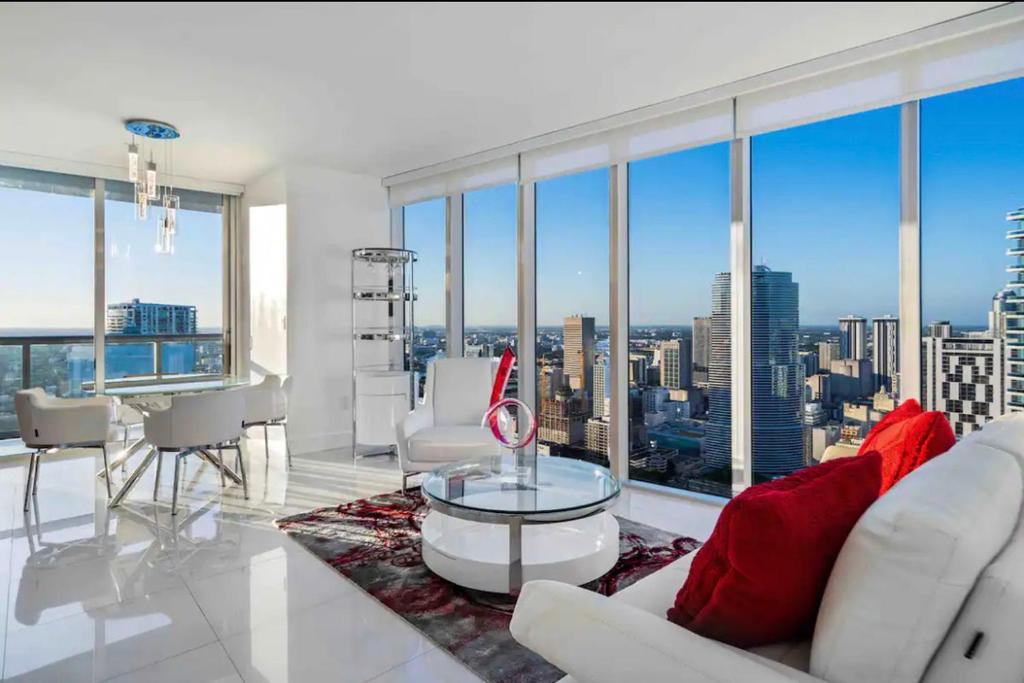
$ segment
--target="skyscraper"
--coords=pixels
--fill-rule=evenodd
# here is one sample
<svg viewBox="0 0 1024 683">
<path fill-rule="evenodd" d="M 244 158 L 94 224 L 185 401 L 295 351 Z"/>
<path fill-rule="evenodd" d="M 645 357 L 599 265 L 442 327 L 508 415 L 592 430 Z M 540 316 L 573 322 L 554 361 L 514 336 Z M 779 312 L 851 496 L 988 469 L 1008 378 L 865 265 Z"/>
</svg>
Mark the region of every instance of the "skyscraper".
<svg viewBox="0 0 1024 683">
<path fill-rule="evenodd" d="M 948 321 L 932 321 L 927 327 L 927 332 L 925 336 L 931 337 L 944 338 L 952 337 L 952 324 Z"/>
<path fill-rule="evenodd" d="M 595 353 L 593 365 L 593 393 L 591 409 L 591 416 L 595 418 L 601 418 L 609 416 L 610 383 L 608 355 L 602 352 Z"/>
<path fill-rule="evenodd" d="M 140 302 L 138 298 L 129 302 L 108 304 L 106 315 L 106 333 L 117 335 L 194 335 L 197 331 L 196 307 L 189 305 L 177 305 Z"/>
<path fill-rule="evenodd" d="M 873 388 L 875 392 L 883 389 L 887 392 L 892 392 L 896 389 L 899 369 L 899 319 L 890 315 L 876 318 L 872 322 L 872 342 Z"/>
<path fill-rule="evenodd" d="M 1007 219 L 1012 225 L 1007 230 L 1006 237 L 1009 242 L 1007 251 L 1012 259 L 1006 270 L 1010 278 L 1006 288 L 1008 293 L 1005 312 L 1006 324 L 1005 349 L 1007 358 L 1005 373 L 1006 401 L 1007 411 L 1018 412 L 1024 411 L 1024 382 L 1017 378 L 1024 376 L 1024 208 L 1008 213 Z"/>
<path fill-rule="evenodd" d="M 590 400 L 592 396 L 592 384 L 595 332 L 594 318 L 577 315 L 564 318 L 563 341 L 563 360 L 564 372 L 571 388 L 583 390 L 586 400 Z"/>
<path fill-rule="evenodd" d="M 868 358 L 867 349 L 866 319 L 860 316 L 848 315 L 839 319 L 840 359 L 864 359 Z"/>
<path fill-rule="evenodd" d="M 703 317 L 694 317 L 693 322 L 692 353 L 693 357 L 693 368 L 692 383 L 697 386 L 707 385 L 710 362 L 712 317 L 708 316 Z"/>
<path fill-rule="evenodd" d="M 673 389 L 687 388 L 691 383 L 691 348 L 689 338 L 662 341 L 660 345 L 661 357 L 660 367 L 661 379 L 661 385 Z"/>
<path fill-rule="evenodd" d="M 937 410 L 945 413 L 958 437 L 981 428 L 984 423 L 1003 414 L 1007 408 L 1002 385 L 1007 364 L 1002 339 L 989 337 L 926 337 L 922 339 L 923 355 L 923 374 L 922 401 L 926 410 Z"/>
<path fill-rule="evenodd" d="M 752 356 L 752 467 L 755 475 L 774 476 L 787 474 L 804 466 L 803 410 L 804 398 L 804 380 L 803 365 L 799 357 L 799 285 L 792 280 L 792 273 L 772 271 L 765 266 L 755 266 L 751 274 L 752 318 L 751 328 Z M 717 274 L 712 289 L 712 359 L 710 371 L 710 417 L 705 434 L 705 459 L 715 467 L 728 467 L 731 462 L 731 406 L 729 402 L 731 375 L 730 343 L 729 338 L 730 274 Z"/>
<path fill-rule="evenodd" d="M 823 341 L 818 343 L 819 368 L 823 370 L 828 370 L 831 366 L 832 361 L 840 359 L 840 348 L 838 342 L 828 341 Z"/>
</svg>

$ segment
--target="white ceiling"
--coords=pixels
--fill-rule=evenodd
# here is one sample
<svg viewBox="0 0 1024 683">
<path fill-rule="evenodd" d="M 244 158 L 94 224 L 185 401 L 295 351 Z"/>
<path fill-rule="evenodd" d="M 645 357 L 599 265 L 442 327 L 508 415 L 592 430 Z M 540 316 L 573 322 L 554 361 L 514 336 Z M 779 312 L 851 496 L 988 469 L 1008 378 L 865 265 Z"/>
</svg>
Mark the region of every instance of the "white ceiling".
<svg viewBox="0 0 1024 683">
<path fill-rule="evenodd" d="M 176 147 L 176 169 L 182 176 L 243 183 L 282 163 L 308 163 L 383 177 L 590 121 L 926 26 L 1001 3 L 876 3 L 533 3 L 529 4 L 83 3 L 0 3 L 0 152 L 18 152 L 67 160 L 122 165 L 125 117 L 137 116 L 169 121 L 180 127 L 184 138 Z"/>
</svg>

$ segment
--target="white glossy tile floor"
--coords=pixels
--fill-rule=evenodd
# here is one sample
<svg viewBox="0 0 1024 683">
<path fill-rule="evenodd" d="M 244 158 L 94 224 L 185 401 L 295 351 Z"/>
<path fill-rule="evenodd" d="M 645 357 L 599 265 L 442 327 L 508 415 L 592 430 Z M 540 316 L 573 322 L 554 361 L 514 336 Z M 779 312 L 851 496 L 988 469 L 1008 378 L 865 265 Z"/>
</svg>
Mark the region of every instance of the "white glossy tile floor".
<svg viewBox="0 0 1024 683">
<path fill-rule="evenodd" d="M 178 516 L 170 516 L 171 467 L 164 467 L 157 504 L 152 501 L 155 467 L 151 468 L 121 508 L 107 512 L 104 485 L 95 475 L 101 463 L 97 453 L 79 451 L 43 458 L 38 494 L 27 516 L 21 510 L 27 458 L 14 456 L 0 458 L 0 617 L 0 654 L 4 681 L 156 681 L 241 681 L 461 682 L 479 679 L 403 621 L 273 527 L 274 518 L 399 488 L 400 478 L 394 459 L 369 457 L 356 463 L 342 450 L 295 457 L 291 471 L 284 468 L 283 442 L 271 435 L 270 457 L 265 456 L 263 440 L 246 440 L 245 449 L 251 496 L 245 501 L 238 486 L 222 490 L 215 470 L 195 459 L 188 461 Z M 706 539 L 718 515 L 717 507 L 631 488 L 623 493 L 614 510 L 620 515 L 682 534 Z"/>
</svg>

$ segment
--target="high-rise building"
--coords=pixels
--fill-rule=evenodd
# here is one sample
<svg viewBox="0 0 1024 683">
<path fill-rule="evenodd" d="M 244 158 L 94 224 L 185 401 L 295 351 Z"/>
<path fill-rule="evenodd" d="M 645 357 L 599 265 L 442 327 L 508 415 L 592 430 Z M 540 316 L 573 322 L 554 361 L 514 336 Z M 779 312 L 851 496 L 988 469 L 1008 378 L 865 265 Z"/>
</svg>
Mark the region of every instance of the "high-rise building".
<svg viewBox="0 0 1024 683">
<path fill-rule="evenodd" d="M 1012 225 L 1007 230 L 1006 237 L 1009 242 L 1007 252 L 1011 257 L 1011 261 L 1006 270 L 1010 277 L 1006 288 L 1007 292 L 1005 318 L 1005 350 L 1007 358 L 1005 372 L 1006 406 L 1008 411 L 1015 412 L 1024 411 L 1024 380 L 1020 379 L 1024 374 L 1024 208 L 1008 213 L 1007 219 Z"/>
<path fill-rule="evenodd" d="M 899 367 L 899 319 L 890 315 L 872 319 L 872 346 L 873 388 L 875 392 L 882 390 L 893 393 L 897 386 Z"/>
<path fill-rule="evenodd" d="M 868 358 L 867 347 L 867 338 L 866 319 L 860 316 L 848 315 L 839 319 L 839 342 L 841 359 L 864 359 Z"/>
<path fill-rule="evenodd" d="M 660 371 L 661 375 L 660 380 L 661 385 L 673 389 L 681 389 L 691 385 L 691 347 L 689 338 L 662 341 L 659 348 L 661 353 Z"/>
<path fill-rule="evenodd" d="M 610 412 L 610 371 L 608 354 L 600 352 L 595 354 L 593 365 L 593 394 L 591 402 L 591 416 L 597 418 L 602 418 L 608 416 Z"/>
<path fill-rule="evenodd" d="M 707 316 L 693 318 L 692 354 L 693 358 L 693 364 L 692 383 L 697 386 L 707 386 L 711 352 L 711 334 L 712 318 Z"/>
<path fill-rule="evenodd" d="M 988 336 L 1002 339 L 1006 337 L 1007 326 L 1006 323 L 1008 313 L 1015 312 L 1015 304 L 1012 300 L 1012 293 L 1007 289 L 1002 289 L 993 296 L 992 303 L 992 308 L 988 314 Z"/>
<path fill-rule="evenodd" d="M 563 341 L 563 360 L 564 372 L 571 388 L 583 390 L 585 400 L 590 400 L 592 396 L 592 384 L 595 332 L 594 318 L 577 315 L 564 318 Z"/>
<path fill-rule="evenodd" d="M 577 444 L 584 441 L 585 435 L 585 416 L 582 401 L 568 386 L 563 385 L 557 390 L 553 399 L 541 399 L 541 412 L 538 422 L 538 440 L 553 444 L 568 445 Z"/>
<path fill-rule="evenodd" d="M 926 410 L 938 410 L 946 415 L 958 437 L 979 429 L 986 422 L 1003 414 L 1007 407 L 1003 384 L 1007 363 L 1004 354 L 1003 340 L 990 337 L 926 337 L 922 339 L 923 355 L 923 371 L 922 402 Z"/>
<path fill-rule="evenodd" d="M 827 371 L 830 369 L 832 361 L 841 359 L 839 342 L 829 341 L 823 341 L 818 343 L 819 369 Z"/>
<path fill-rule="evenodd" d="M 801 361 L 804 366 L 804 371 L 805 377 L 809 377 L 819 373 L 820 367 L 818 353 L 813 351 L 801 351 L 799 355 Z"/>
<path fill-rule="evenodd" d="M 642 385 L 647 384 L 647 380 L 648 356 L 638 353 L 629 353 L 629 379 L 631 384 Z"/>
<path fill-rule="evenodd" d="M 129 302 L 108 304 L 106 315 L 106 333 L 114 335 L 137 335 L 141 336 L 164 335 L 194 335 L 197 331 L 196 306 L 149 303 L 140 302 L 137 298 Z"/>
<path fill-rule="evenodd" d="M 952 324 L 948 321 L 934 321 L 928 324 L 925 336 L 929 337 L 948 338 L 953 336 Z"/>
<path fill-rule="evenodd" d="M 833 361 L 830 367 L 831 380 L 829 384 L 831 395 L 834 400 L 864 399 L 874 393 L 873 384 L 873 367 L 871 361 L 864 359 L 842 359 Z"/>
<path fill-rule="evenodd" d="M 799 355 L 799 287 L 789 272 L 771 271 L 767 266 L 755 266 L 751 273 L 752 417 L 752 467 L 755 474 L 767 477 L 787 474 L 804 466 L 804 429 L 803 424 L 804 374 Z M 729 336 L 730 277 L 727 272 L 716 275 L 712 290 L 712 360 L 710 372 L 710 417 L 705 433 L 705 458 L 711 466 L 726 467 L 731 464 L 731 406 L 728 400 L 731 377 L 730 341 Z"/>
</svg>

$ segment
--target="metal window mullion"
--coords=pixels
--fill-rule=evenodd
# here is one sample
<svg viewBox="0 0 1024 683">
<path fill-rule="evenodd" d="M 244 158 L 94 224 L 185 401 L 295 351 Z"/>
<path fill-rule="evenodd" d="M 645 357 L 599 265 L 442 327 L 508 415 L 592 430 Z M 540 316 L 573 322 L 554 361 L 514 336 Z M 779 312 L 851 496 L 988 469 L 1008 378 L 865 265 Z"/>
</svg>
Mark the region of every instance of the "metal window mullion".
<svg viewBox="0 0 1024 683">
<path fill-rule="evenodd" d="M 900 313 L 899 330 L 899 400 L 921 399 L 921 346 L 922 312 L 920 196 L 920 106 L 917 100 L 901 105 L 900 120 L 900 215 L 899 238 L 899 309 Z"/>
<path fill-rule="evenodd" d="M 730 154 L 731 206 L 730 267 L 731 271 L 730 294 L 731 402 L 732 491 L 736 494 L 752 485 L 752 350 L 751 247 L 752 243 L 750 186 L 751 141 L 749 137 L 732 140 Z"/>
<path fill-rule="evenodd" d="M 93 324 L 94 366 L 94 386 L 96 394 L 104 391 L 105 379 L 105 314 L 106 304 L 105 281 L 105 179 L 96 178 L 94 188 L 94 298 L 93 306 L 94 320 Z"/>
<path fill-rule="evenodd" d="M 446 321 L 447 357 L 461 357 L 464 353 L 464 298 L 463 275 L 464 271 L 463 254 L 463 194 L 457 194 L 446 197 Z"/>
<path fill-rule="evenodd" d="M 537 398 L 536 346 L 537 340 L 536 309 L 536 184 L 530 183 L 518 186 L 517 217 L 517 338 L 518 398 L 529 406 L 539 421 L 540 413 Z M 536 440 L 524 449 L 526 455 L 535 455 L 537 450 Z"/>
<path fill-rule="evenodd" d="M 629 393 L 628 378 L 629 278 L 628 203 L 628 165 L 623 163 L 611 166 L 609 176 L 609 248 L 610 354 L 610 378 L 611 408 L 609 436 L 609 456 L 611 469 L 620 480 L 625 481 L 629 476 Z M 603 400 L 595 396 L 594 400 Z"/>
</svg>

